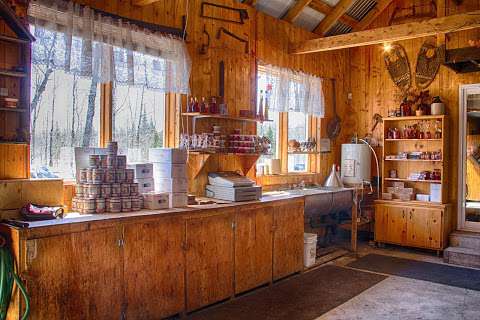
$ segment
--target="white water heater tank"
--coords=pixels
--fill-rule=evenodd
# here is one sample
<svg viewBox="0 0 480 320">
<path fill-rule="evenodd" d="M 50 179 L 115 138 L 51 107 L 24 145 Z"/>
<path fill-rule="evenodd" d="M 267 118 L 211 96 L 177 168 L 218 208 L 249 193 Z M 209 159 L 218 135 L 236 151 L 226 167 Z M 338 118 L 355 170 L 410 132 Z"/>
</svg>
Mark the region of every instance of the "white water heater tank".
<svg viewBox="0 0 480 320">
<path fill-rule="evenodd" d="M 341 176 L 343 183 L 348 184 L 361 184 L 364 182 L 371 182 L 371 150 L 367 145 L 363 144 L 342 144 L 341 163 Z"/>
</svg>

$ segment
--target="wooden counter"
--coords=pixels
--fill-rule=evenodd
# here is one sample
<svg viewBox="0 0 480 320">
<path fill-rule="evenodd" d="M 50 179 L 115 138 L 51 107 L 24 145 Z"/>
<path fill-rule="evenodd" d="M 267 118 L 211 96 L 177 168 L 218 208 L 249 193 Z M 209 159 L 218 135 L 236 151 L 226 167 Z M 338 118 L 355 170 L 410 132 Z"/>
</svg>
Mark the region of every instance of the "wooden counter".
<svg viewBox="0 0 480 320">
<path fill-rule="evenodd" d="M 180 313 L 190 312 L 303 270 L 303 250 L 304 198 L 297 195 L 265 196 L 261 201 L 194 206 L 186 208 L 118 214 L 94 215 L 31 223 L 27 229 L 1 225 L 0 231 L 8 236 L 19 267 L 20 276 L 26 282 L 27 290 L 31 298 L 31 319 L 158 319 Z M 24 306 L 17 289 L 9 311 L 9 319 L 18 319 Z"/>
</svg>

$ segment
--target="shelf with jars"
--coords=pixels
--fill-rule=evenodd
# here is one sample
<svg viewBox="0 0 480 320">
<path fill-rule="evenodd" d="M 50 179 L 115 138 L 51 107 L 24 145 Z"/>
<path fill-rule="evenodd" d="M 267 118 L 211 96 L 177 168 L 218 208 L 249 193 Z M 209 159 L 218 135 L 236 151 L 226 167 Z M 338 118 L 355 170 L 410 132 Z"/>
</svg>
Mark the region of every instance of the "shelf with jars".
<svg viewBox="0 0 480 320">
<path fill-rule="evenodd" d="M 382 199 L 387 200 L 420 201 L 424 203 L 445 203 L 447 199 L 446 167 L 448 158 L 446 156 L 447 119 L 445 115 L 431 115 L 427 116 L 392 117 L 384 118 L 383 159 L 383 184 Z"/>
</svg>

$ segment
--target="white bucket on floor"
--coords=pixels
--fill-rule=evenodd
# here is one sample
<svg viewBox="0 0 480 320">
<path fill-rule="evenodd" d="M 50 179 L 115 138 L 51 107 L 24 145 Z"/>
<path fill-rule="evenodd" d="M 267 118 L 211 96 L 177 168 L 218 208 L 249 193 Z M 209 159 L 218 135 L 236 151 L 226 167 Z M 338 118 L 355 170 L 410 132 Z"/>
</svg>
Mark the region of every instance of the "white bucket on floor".
<svg viewBox="0 0 480 320">
<path fill-rule="evenodd" d="M 304 233 L 304 266 L 308 268 L 309 267 L 313 266 L 315 264 L 316 256 L 316 254 L 317 234 L 308 233 Z"/>
</svg>

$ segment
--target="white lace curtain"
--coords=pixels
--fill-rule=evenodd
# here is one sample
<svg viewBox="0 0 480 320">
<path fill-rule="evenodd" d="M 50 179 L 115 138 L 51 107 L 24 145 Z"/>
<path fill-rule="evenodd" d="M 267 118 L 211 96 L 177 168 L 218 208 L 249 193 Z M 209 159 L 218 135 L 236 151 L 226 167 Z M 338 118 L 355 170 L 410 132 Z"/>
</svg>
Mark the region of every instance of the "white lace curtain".
<svg viewBox="0 0 480 320">
<path fill-rule="evenodd" d="M 171 92 L 189 94 L 189 81 L 191 62 L 184 42 L 171 36 L 143 29 L 124 21 L 105 16 L 88 7 L 61 0 L 32 0 L 29 6 L 28 13 L 33 32 L 37 40 L 34 44 L 32 62 L 39 64 L 48 64 L 53 68 L 63 69 L 68 72 L 82 76 L 95 78 L 99 82 L 107 82 L 114 81 L 121 84 L 144 86 L 164 92 Z"/>
<path fill-rule="evenodd" d="M 261 65 L 261 72 L 265 73 L 267 87 L 271 85 L 270 100 L 269 100 L 271 110 L 281 112 L 288 112 L 290 111 L 299 112 L 323 118 L 325 114 L 325 104 L 322 86 L 322 78 L 312 75 L 290 69 L 269 65 Z"/>
</svg>

